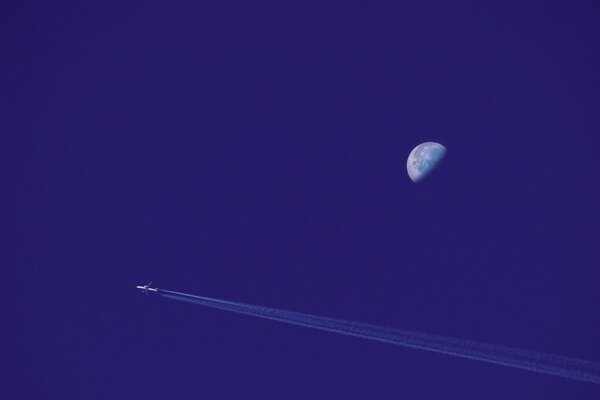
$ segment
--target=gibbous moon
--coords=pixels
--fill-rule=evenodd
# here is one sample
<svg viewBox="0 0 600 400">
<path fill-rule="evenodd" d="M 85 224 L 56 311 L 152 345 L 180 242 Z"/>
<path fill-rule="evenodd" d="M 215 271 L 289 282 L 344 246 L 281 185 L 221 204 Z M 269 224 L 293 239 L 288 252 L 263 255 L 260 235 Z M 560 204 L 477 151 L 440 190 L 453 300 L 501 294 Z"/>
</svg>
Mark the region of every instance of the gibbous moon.
<svg viewBox="0 0 600 400">
<path fill-rule="evenodd" d="M 407 171 L 410 178 L 414 183 L 418 182 L 427 176 L 439 163 L 444 157 L 447 149 L 441 144 L 433 142 L 425 142 L 415 147 L 411 152 L 407 160 Z"/>
</svg>

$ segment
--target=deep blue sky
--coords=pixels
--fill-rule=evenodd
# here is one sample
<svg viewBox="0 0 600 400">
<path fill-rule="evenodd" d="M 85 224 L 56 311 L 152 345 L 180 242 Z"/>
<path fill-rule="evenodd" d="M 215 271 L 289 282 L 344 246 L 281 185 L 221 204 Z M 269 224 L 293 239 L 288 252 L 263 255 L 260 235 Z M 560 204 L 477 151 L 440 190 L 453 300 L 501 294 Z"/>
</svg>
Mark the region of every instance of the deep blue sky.
<svg viewBox="0 0 600 400">
<path fill-rule="evenodd" d="M 599 386 L 305 329 L 141 295 L 133 287 L 150 280 L 167 289 L 600 361 L 599 185 L 597 167 L 600 126 L 600 8 L 596 1 L 492 2 L 343 2 L 111 1 L 96 2 L 5 1 L 0 12 L 0 106 L 2 197 L 2 343 L 0 397 L 8 399 L 165 399 L 342 399 L 508 399 L 599 399 Z M 412 147 L 423 141 L 439 141 L 449 149 L 443 164 L 423 182 L 414 185 L 406 175 L 405 160 Z"/>
</svg>

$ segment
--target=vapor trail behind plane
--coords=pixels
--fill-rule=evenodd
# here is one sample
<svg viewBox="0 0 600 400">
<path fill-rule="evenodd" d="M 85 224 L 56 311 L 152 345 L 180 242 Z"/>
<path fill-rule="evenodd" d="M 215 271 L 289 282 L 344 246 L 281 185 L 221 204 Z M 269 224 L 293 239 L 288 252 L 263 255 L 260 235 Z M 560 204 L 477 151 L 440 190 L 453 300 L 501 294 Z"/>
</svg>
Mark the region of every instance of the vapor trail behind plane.
<svg viewBox="0 0 600 400">
<path fill-rule="evenodd" d="M 591 383 L 600 384 L 600 363 L 508 347 L 434 335 L 418 332 L 401 330 L 318 316 L 248 304 L 221 300 L 187 294 L 161 289 L 155 289 L 156 293 L 163 297 L 209 307 L 287 323 L 357 337 L 413 348 L 527 370 Z"/>
</svg>

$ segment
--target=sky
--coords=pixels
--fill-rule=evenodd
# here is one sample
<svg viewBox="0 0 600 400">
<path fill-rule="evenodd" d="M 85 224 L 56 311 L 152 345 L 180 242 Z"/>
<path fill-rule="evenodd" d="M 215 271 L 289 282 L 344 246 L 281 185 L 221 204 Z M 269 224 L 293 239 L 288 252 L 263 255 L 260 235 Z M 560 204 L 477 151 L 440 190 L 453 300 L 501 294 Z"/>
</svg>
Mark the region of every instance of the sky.
<svg viewBox="0 0 600 400">
<path fill-rule="evenodd" d="M 252 318 L 140 294 L 134 286 L 152 281 L 160 288 L 223 299 L 600 361 L 599 185 L 597 163 L 600 126 L 600 8 L 595 1 L 448 2 L 444 1 L 331 2 L 109 1 L 96 2 L 5 1 L 0 8 L 0 105 L 2 197 L 1 311 L 0 397 L 14 399 L 119 398 L 296 399 L 482 398 L 489 399 L 598 399 L 600 386 Z M 446 158 L 430 176 L 415 185 L 406 174 L 406 158 L 417 143 L 436 141 L 448 148 Z"/>
</svg>

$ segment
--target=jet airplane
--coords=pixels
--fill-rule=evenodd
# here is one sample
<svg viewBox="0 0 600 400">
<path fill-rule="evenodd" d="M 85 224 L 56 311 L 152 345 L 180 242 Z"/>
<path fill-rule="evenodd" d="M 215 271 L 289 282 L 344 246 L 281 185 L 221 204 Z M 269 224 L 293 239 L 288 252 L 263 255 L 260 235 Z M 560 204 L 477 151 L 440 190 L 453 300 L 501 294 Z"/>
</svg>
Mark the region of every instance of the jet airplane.
<svg viewBox="0 0 600 400">
<path fill-rule="evenodd" d="M 149 284 L 144 285 L 140 285 L 136 286 L 136 288 L 141 290 L 147 295 L 149 295 L 149 292 L 158 292 L 158 288 L 152 288 L 149 286 L 153 283 L 151 282 L 147 283 Z"/>
</svg>

